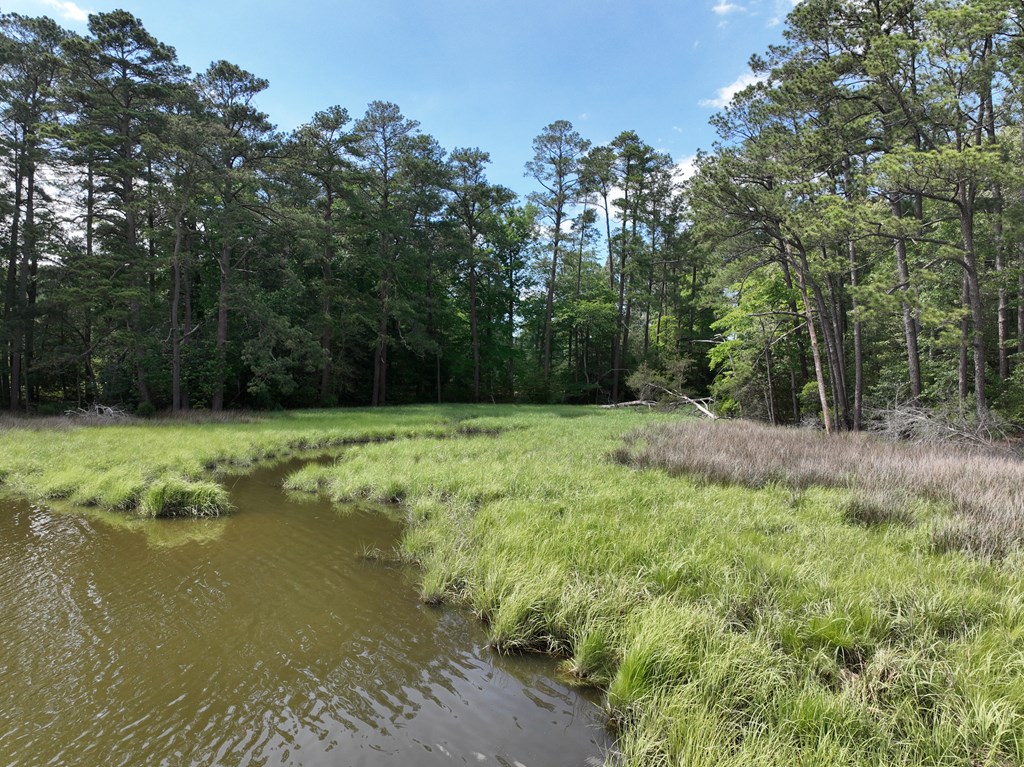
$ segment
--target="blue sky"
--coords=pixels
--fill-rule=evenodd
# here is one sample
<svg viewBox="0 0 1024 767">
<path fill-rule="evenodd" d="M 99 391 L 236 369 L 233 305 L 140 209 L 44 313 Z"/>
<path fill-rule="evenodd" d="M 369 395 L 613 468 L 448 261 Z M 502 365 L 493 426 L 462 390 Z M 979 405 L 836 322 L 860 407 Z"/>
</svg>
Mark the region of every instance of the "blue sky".
<svg viewBox="0 0 1024 767">
<path fill-rule="evenodd" d="M 629 128 L 682 164 L 715 139 L 707 120 L 745 75 L 750 55 L 781 39 L 781 21 L 797 0 L 380 0 L 294 1 L 289 6 L 276 0 L 4 0 L 2 10 L 53 17 L 69 29 L 84 33 L 86 13 L 123 8 L 137 15 L 156 38 L 175 47 L 183 64 L 200 71 L 215 59 L 227 59 L 271 82 L 258 104 L 282 130 L 291 130 L 319 110 L 338 103 L 358 117 L 372 99 L 392 101 L 446 148 L 477 146 L 491 154 L 490 179 L 524 193 L 532 185 L 522 176 L 534 136 L 555 119 L 569 119 L 582 135 L 600 144 Z"/>
</svg>

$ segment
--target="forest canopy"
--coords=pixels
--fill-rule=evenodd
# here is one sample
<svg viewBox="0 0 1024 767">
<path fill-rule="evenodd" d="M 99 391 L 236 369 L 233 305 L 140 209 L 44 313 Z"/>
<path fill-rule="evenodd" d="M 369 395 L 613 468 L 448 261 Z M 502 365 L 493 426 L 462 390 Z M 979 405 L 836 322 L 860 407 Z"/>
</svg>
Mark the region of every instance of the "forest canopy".
<svg viewBox="0 0 1024 767">
<path fill-rule="evenodd" d="M 864 429 L 871 413 L 903 402 L 927 407 L 950 403 L 984 421 L 994 412 L 1024 419 L 1024 213 L 1021 13 L 1009 0 L 804 0 L 787 17 L 783 42 L 752 58 L 755 81 L 714 118 L 720 141 L 698 157 L 696 176 L 683 180 L 672 159 L 626 129 L 607 145 L 593 144 L 565 120 L 555 120 L 534 138 L 525 195 L 487 181 L 488 152 L 477 147 L 444 148 L 395 104 L 375 100 L 359 115 L 328 105 L 291 133 L 278 131 L 258 103 L 269 82 L 225 60 L 194 74 L 134 16 L 123 11 L 90 15 L 87 35 L 74 35 L 47 18 L 0 15 L 0 254 L 4 292 L 0 324 L 0 404 L 12 410 L 53 411 L 102 401 L 140 412 L 450 401 L 620 402 L 646 392 L 715 397 L 719 411 L 786 423 L 817 419 L 830 429 Z"/>
</svg>

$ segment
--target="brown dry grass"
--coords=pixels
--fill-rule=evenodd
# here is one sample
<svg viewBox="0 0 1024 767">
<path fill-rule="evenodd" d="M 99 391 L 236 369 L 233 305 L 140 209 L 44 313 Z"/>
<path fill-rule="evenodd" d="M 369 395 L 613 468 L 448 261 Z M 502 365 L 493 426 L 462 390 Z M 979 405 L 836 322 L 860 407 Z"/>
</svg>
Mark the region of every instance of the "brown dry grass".
<svg viewBox="0 0 1024 767">
<path fill-rule="evenodd" d="M 797 489 L 819 486 L 851 489 L 853 495 L 846 513 L 848 521 L 868 525 L 889 522 L 907 523 L 912 521 L 906 501 L 914 496 L 948 505 L 954 514 L 936 525 L 931 540 L 938 551 L 963 550 L 988 558 L 1001 558 L 1024 543 L 1024 461 L 1012 455 L 951 444 L 909 444 L 883 440 L 867 434 L 845 433 L 830 436 L 820 432 L 767 426 L 744 421 L 710 423 L 689 421 L 645 429 L 633 435 L 615 458 L 636 468 L 659 468 L 675 474 L 686 474 L 714 482 L 758 488 L 774 483 Z"/>
<path fill-rule="evenodd" d="M 67 431 L 87 422 L 83 419 L 74 419 L 64 416 L 32 416 L 8 413 L 0 413 L 0 432 L 19 430 L 24 431 Z"/>
</svg>

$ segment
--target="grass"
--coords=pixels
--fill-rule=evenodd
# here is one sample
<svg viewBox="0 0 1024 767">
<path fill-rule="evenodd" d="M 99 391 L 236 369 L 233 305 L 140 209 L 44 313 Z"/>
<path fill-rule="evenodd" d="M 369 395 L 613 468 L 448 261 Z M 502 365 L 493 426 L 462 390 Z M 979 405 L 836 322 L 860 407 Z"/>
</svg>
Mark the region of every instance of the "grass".
<svg viewBox="0 0 1024 767">
<path fill-rule="evenodd" d="M 287 486 L 344 500 L 401 501 L 410 518 L 402 550 L 423 567 L 423 599 L 464 605 L 487 623 L 494 648 L 506 652 L 538 651 L 559 654 L 566 674 L 606 690 L 609 721 L 621 730 L 618 761 L 627 765 L 1010 765 L 1024 762 L 1024 557 L 1010 549 L 1001 560 L 935 546 L 934 529 L 947 517 L 946 502 L 903 490 L 896 494 L 852 490 L 854 481 L 829 482 L 807 455 L 790 455 L 803 474 L 790 477 L 788 460 L 761 469 L 743 452 L 732 457 L 733 474 L 688 476 L 683 468 L 624 461 L 697 424 L 655 415 L 582 410 L 578 419 L 540 412 L 471 419 L 463 427 L 496 430 L 497 437 L 439 441 L 408 440 L 355 448 L 333 466 L 308 466 L 289 477 Z M 711 436 L 692 452 L 710 455 L 719 427 L 726 447 L 716 453 L 725 465 L 729 446 L 763 439 L 757 432 L 742 440 L 732 424 L 699 424 Z M 623 434 L 652 423 L 654 427 L 621 452 Z M 756 472 L 757 487 L 746 487 L 738 478 L 743 470 Z M 815 453 L 821 459 L 833 446 L 818 440 Z"/>
<path fill-rule="evenodd" d="M 332 465 L 309 465 L 288 477 L 288 489 L 348 500 L 400 501 L 408 520 L 401 556 L 421 566 L 423 600 L 463 605 L 487 624 L 493 646 L 503 652 L 547 652 L 559 655 L 566 675 L 606 690 L 609 720 L 621 733 L 614 762 L 626 765 L 1011 765 L 1024 763 L 1024 554 L 1009 544 L 997 558 L 970 546 L 938 546 L 936 532 L 970 516 L 964 507 L 951 511 L 954 486 L 885 484 L 870 493 L 857 483 L 870 475 L 843 461 L 822 469 L 833 450 L 852 462 L 887 448 L 864 442 L 859 453 L 844 453 L 846 443 L 818 441 L 802 454 L 734 424 L 694 424 L 663 415 L 582 408 L 452 407 L 286 414 L 248 423 L 131 425 L 63 430 L 41 440 L 42 431 L 7 430 L 0 441 L 0 459 L 12 489 L 56 489 L 71 498 L 99 497 L 91 482 L 118 490 L 105 497 L 142 499 L 166 476 L 204 482 L 207 464 L 243 463 L 301 448 L 398 435 L 406 439 L 353 445 Z M 655 446 L 669 447 L 693 425 L 709 431 L 691 451 L 718 460 L 705 472 L 655 460 Z M 53 454 L 90 463 L 89 471 L 69 474 L 47 462 Z M 878 469 L 908 475 L 903 455 L 876 461 Z M 964 478 L 977 465 L 960 463 L 955 473 Z M 130 471 L 119 473 L 116 460 L 129 461 Z M 758 445 L 782 457 L 761 457 Z M 623 436 L 642 434 L 624 447 Z"/>
<path fill-rule="evenodd" d="M 932 527 L 932 544 L 940 551 L 964 550 L 990 559 L 1005 557 L 1024 543 L 1024 461 L 1011 453 L 953 444 L 916 445 L 880 440 L 866 434 L 847 433 L 830 436 L 814 431 L 773 428 L 748 422 L 721 423 L 683 422 L 639 432 L 616 454 L 619 460 L 636 467 L 654 467 L 711 481 L 757 488 L 774 482 L 797 489 L 813 486 L 847 488 L 856 492 L 847 509 L 850 521 L 867 525 L 887 523 L 912 524 L 914 498 L 938 502 L 955 512 Z"/>
<path fill-rule="evenodd" d="M 90 419 L 51 418 L 39 419 L 0 417 L 0 487 L 19 495 L 107 509 L 117 509 L 145 517 L 194 513 L 208 515 L 227 512 L 226 493 L 209 483 L 212 473 L 242 470 L 256 462 L 352 442 L 384 440 L 408 436 L 445 435 L 457 426 L 461 414 L 456 408 L 400 408 L 383 418 L 370 410 L 308 411 L 257 416 L 193 415 L 187 418 L 146 421 L 134 419 L 106 424 Z"/>
<path fill-rule="evenodd" d="M 216 482 L 206 481 L 185 480 L 167 476 L 146 488 L 138 505 L 139 516 L 154 518 L 179 517 L 209 517 L 218 516 L 231 509 L 228 491 Z"/>
</svg>

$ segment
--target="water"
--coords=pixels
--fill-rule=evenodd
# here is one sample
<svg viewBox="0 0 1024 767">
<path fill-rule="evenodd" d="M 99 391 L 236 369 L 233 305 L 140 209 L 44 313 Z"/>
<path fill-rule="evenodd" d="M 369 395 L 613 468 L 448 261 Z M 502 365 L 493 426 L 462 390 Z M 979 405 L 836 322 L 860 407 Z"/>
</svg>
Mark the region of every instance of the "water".
<svg viewBox="0 0 1024 767">
<path fill-rule="evenodd" d="M 559 682 L 548 659 L 499 657 L 487 650 L 482 629 L 465 613 L 420 605 L 410 570 L 367 560 L 362 554 L 371 549 L 392 550 L 400 532 L 398 522 L 366 509 L 343 514 L 325 502 L 290 499 L 278 489 L 293 463 L 232 480 L 237 514 L 224 519 L 127 522 L 117 515 L 68 513 L 18 502 L 0 502 L 0 765 L 209 766 L 277 765 L 351 767 L 366 765 L 523 765 L 527 766 L 599 764 L 607 743 L 596 704 Z"/>
</svg>

